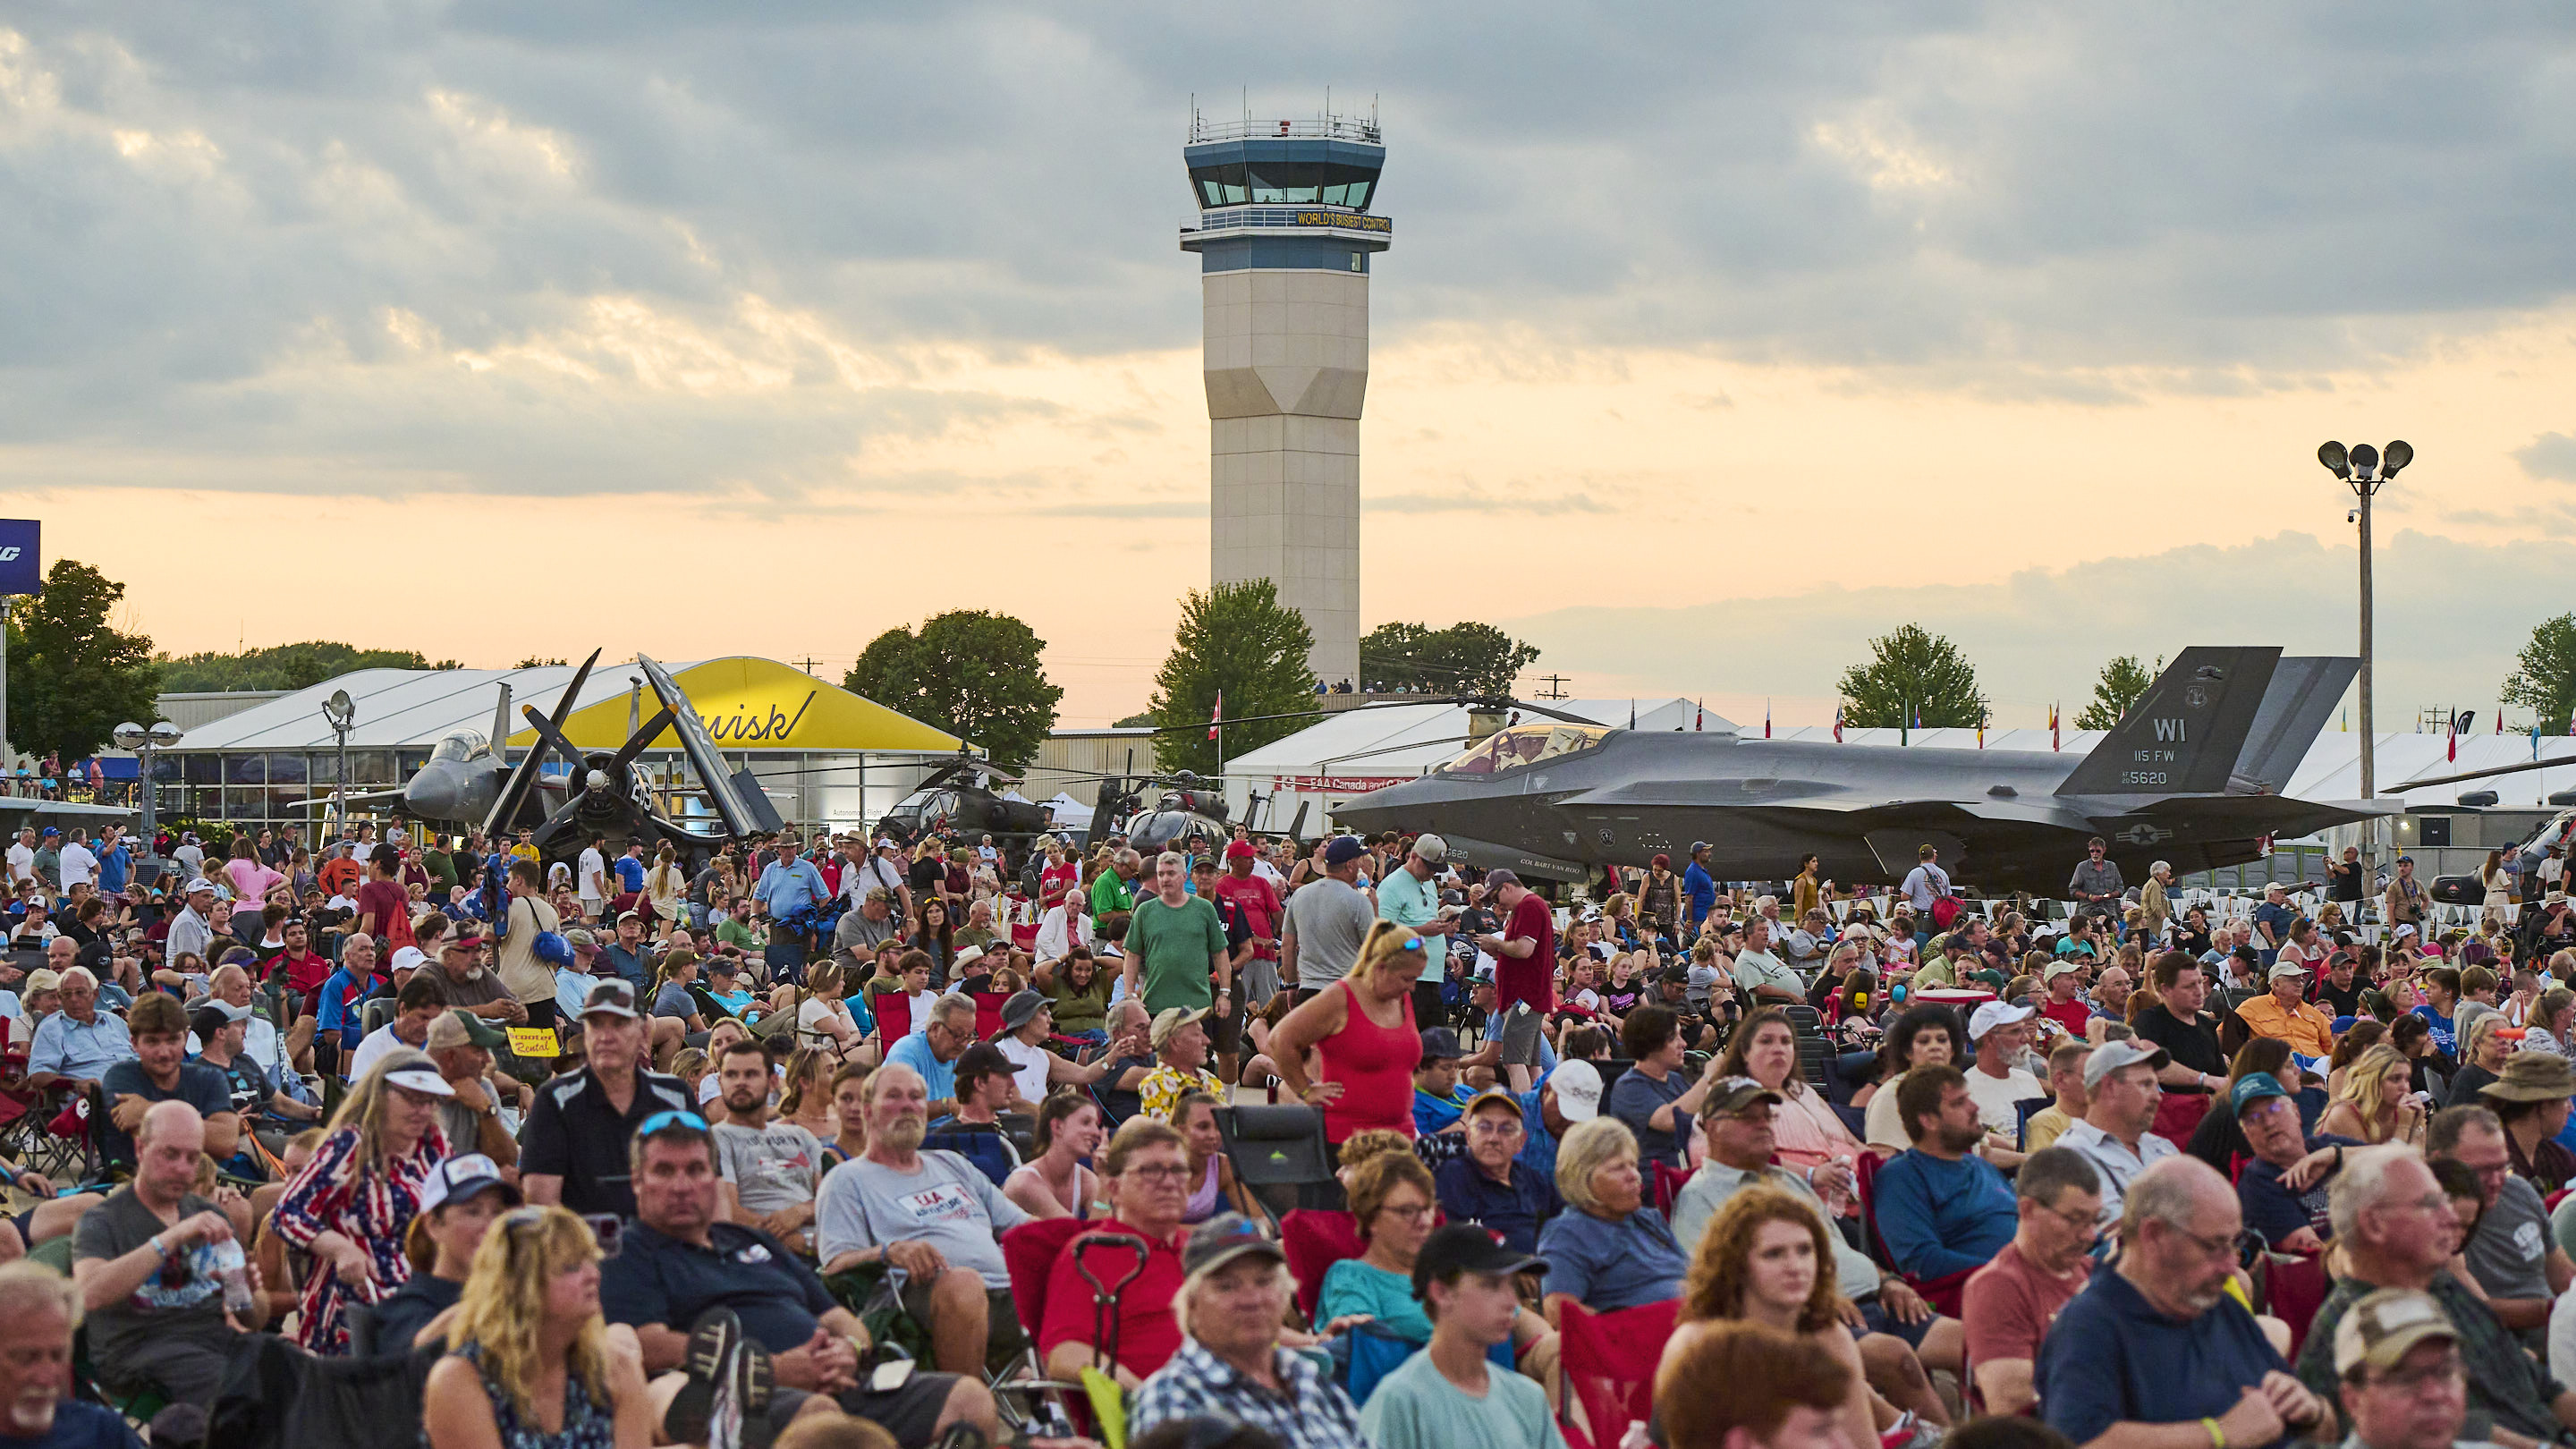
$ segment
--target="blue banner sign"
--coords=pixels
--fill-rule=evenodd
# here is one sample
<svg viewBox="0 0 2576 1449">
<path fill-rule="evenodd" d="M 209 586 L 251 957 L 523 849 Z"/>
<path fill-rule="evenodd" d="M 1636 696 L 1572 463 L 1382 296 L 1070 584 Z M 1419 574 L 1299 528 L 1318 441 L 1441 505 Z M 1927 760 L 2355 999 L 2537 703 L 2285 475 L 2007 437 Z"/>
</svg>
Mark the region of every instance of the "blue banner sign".
<svg viewBox="0 0 2576 1449">
<path fill-rule="evenodd" d="M 40 591 L 42 577 L 40 554 L 40 520 L 0 520 L 0 595 L 31 595 Z"/>
</svg>

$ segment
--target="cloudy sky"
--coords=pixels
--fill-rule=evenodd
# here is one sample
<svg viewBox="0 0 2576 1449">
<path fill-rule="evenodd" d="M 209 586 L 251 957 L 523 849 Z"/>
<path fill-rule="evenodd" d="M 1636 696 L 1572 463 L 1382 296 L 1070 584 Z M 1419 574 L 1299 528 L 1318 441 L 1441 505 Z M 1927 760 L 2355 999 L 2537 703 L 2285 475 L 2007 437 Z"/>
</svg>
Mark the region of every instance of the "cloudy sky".
<svg viewBox="0 0 2576 1449">
<path fill-rule="evenodd" d="M 2408 437 L 2420 462 L 2382 494 L 2381 718 L 2485 704 L 2533 622 L 2576 606 L 2564 567 L 2576 509 L 2576 17 L 2563 6 L 2176 5 L 2134 13 L 2005 4 L 1105 7 L 278 2 L 213 8 L 29 2 L 0 11 L 0 510 L 46 519 L 48 553 L 89 559 L 130 584 L 135 623 L 175 651 L 327 637 L 502 665 L 528 653 L 769 654 L 836 674 L 880 629 L 953 606 L 1016 611 L 1046 637 L 1071 724 L 1140 708 L 1182 589 L 1206 582 L 1206 461 L 1195 262 L 1176 250 L 1187 117 L 1378 108 L 1389 146 L 1364 455 L 1365 620 L 1491 618 L 1535 640 L 1581 695 L 1698 694 L 1735 717 L 1829 718 L 1832 680 L 1876 631 L 1915 620 L 1968 646 L 2010 724 L 2080 699 L 2103 657 L 2220 641 L 2351 648 L 2353 537 L 2317 442 Z"/>
</svg>

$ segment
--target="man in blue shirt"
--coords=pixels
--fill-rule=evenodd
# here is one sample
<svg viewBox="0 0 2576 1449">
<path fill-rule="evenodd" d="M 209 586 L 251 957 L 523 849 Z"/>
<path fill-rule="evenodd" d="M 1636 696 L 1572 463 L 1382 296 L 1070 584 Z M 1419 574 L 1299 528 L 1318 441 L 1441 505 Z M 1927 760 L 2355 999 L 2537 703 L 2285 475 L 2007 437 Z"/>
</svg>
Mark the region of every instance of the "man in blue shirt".
<svg viewBox="0 0 2576 1449">
<path fill-rule="evenodd" d="M 1716 897 L 1716 885 L 1706 866 L 1706 858 L 1710 847 L 1707 842 L 1693 842 L 1689 854 L 1691 863 L 1684 872 L 1682 884 L 1688 901 L 1689 931 L 1688 943 L 1697 941 L 1703 924 L 1714 906 Z"/>
<path fill-rule="evenodd" d="M 120 826 L 112 824 L 104 828 L 100 843 L 95 852 L 98 865 L 98 885 L 101 895 L 114 895 L 122 893 L 128 883 L 132 852 L 122 838 Z"/>
<path fill-rule="evenodd" d="M 763 953 L 773 977 L 801 984 L 806 955 L 803 934 L 785 931 L 777 925 L 802 908 L 822 911 L 833 897 L 816 865 L 796 855 L 792 840 L 781 842 L 774 860 L 763 868 L 753 892 L 763 903 L 772 926 L 771 939 Z"/>
<path fill-rule="evenodd" d="M 615 860 L 612 867 L 621 884 L 622 892 L 629 895 L 641 894 L 644 885 L 645 868 L 642 856 L 643 846 L 641 842 L 631 840 L 626 852 Z"/>
<path fill-rule="evenodd" d="M 62 973 L 59 989 L 60 1010 L 42 1019 L 33 1036 L 28 1065 L 28 1085 L 41 1089 L 60 1082 L 83 1092 L 99 1084 L 114 1064 L 135 1059 L 126 1021 L 98 1009 L 98 982 L 87 968 L 76 966 Z"/>
<path fill-rule="evenodd" d="M 1427 1136 L 1445 1132 L 1464 1133 L 1463 1110 L 1475 1095 L 1460 1085 L 1460 1062 L 1464 1054 L 1454 1031 L 1445 1027 L 1434 1027 L 1421 1033 L 1422 1054 L 1414 1074 L 1413 1118 L 1418 1134 Z"/>
<path fill-rule="evenodd" d="M 2223 1449 L 2268 1449 L 2296 1438 L 2330 1442 L 2336 1437 L 2332 1411 L 2289 1372 L 2252 1315 L 2226 1292 L 2242 1222 L 2235 1193 L 2214 1169 L 2187 1155 L 2158 1162 L 2129 1185 L 2120 1230 L 2124 1252 L 2061 1310 L 2042 1343 L 2034 1373 L 2043 1420 L 2081 1447 L 2102 1443 L 2117 1431 L 2195 1424 Z"/>
<path fill-rule="evenodd" d="M 618 917 L 613 938 L 602 950 L 600 961 L 594 967 L 594 972 L 602 970 L 626 980 L 633 989 L 638 1000 L 647 1000 L 647 984 L 651 976 L 650 966 L 645 954 L 644 923 L 640 911 L 628 910 Z"/>
<path fill-rule="evenodd" d="M 1875 1225 L 1897 1270 L 1920 1282 L 1963 1274 L 1985 1266 L 2017 1233 L 2019 1216 L 2014 1194 L 2000 1173 L 1976 1153 L 1987 1131 L 1961 1071 L 1943 1065 L 1911 1069 L 1898 1085 L 1897 1107 L 1913 1146 L 1878 1170 L 1873 1187 Z"/>
<path fill-rule="evenodd" d="M 905 1065 L 921 1076 L 931 1096 L 926 1112 L 929 1119 L 952 1115 L 957 1111 L 955 1063 L 974 1041 L 975 1005 L 971 997 L 952 992 L 935 1000 L 929 1007 L 929 1020 L 923 1031 L 903 1036 L 887 1054 L 885 1065 Z"/>
<path fill-rule="evenodd" d="M 1515 1159 L 1553 1183 L 1558 1142 L 1573 1125 L 1597 1117 L 1604 1092 L 1598 1069 L 1588 1061 L 1570 1060 L 1556 1064 L 1538 1086 L 1515 1096 L 1522 1109 L 1526 1140 Z"/>
<path fill-rule="evenodd" d="M 2256 935 L 2253 944 L 2257 947 L 2261 964 L 2267 967 L 2275 961 L 2280 945 L 2288 939 L 2291 924 L 2297 919 L 2297 913 L 2286 903 L 2286 886 L 2276 882 L 2266 886 L 2266 900 L 2251 913 Z"/>
<path fill-rule="evenodd" d="M 1527 1140 L 1521 1099 L 1495 1088 L 1472 1098 L 1464 1115 L 1467 1153 L 1444 1164 L 1435 1175 L 1436 1200 L 1451 1222 L 1474 1222 L 1501 1234 L 1506 1245 L 1518 1252 L 1534 1252 L 1538 1227 L 1563 1209 L 1550 1173 L 1543 1173 L 1517 1159 Z"/>
</svg>

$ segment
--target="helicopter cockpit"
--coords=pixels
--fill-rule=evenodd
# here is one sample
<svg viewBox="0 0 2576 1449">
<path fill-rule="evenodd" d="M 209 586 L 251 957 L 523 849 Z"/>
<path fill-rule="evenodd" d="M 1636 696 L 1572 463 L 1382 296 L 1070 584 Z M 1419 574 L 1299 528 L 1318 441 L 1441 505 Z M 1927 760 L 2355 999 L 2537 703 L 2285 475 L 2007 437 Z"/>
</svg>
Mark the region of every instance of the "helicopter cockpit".
<svg viewBox="0 0 2576 1449">
<path fill-rule="evenodd" d="M 1437 769 L 1439 774 L 1483 776 L 1580 753 L 1598 747 L 1613 727 L 1550 721 L 1513 726 L 1497 732 Z"/>
<path fill-rule="evenodd" d="M 955 791 L 940 787 L 917 789 L 895 805 L 881 823 L 908 840 L 919 839 L 924 831 L 933 830 L 956 814 L 960 799 Z"/>
</svg>

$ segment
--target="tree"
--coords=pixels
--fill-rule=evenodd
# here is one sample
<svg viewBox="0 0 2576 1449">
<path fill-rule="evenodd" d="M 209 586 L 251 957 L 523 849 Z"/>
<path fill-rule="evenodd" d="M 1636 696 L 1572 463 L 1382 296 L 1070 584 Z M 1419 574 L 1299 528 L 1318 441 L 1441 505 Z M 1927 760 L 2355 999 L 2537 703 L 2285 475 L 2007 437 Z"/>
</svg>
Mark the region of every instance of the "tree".
<svg viewBox="0 0 2576 1449">
<path fill-rule="evenodd" d="M 1046 644 L 1025 623 L 1009 615 L 963 609 L 931 617 L 916 633 L 899 625 L 871 641 L 845 678 L 843 687 L 980 745 L 997 765 L 1017 771 L 1033 760 L 1053 727 L 1063 690 L 1046 679 L 1039 659 Z"/>
<path fill-rule="evenodd" d="M 461 667 L 454 659 L 433 663 L 417 650 L 362 650 L 348 644 L 328 641 L 310 641 L 227 654 L 208 652 L 179 656 L 158 655 L 164 691 L 177 692 L 301 689 L 359 669 L 453 669 Z"/>
<path fill-rule="evenodd" d="M 2073 722 L 2078 730 L 2107 730 L 2113 728 L 2136 704 L 2163 668 L 2164 657 L 2159 655 L 2153 667 L 2142 665 L 2136 655 L 2118 655 L 2103 666 L 2090 701 Z"/>
<path fill-rule="evenodd" d="M 2504 680 L 2499 695 L 2501 702 L 2529 707 L 2538 718 L 2539 728 L 2546 734 L 2567 734 L 2571 713 L 2576 711 L 2576 612 L 2549 619 L 2536 626 L 2517 658 L 2517 669 Z"/>
<path fill-rule="evenodd" d="M 1359 642 L 1360 678 L 1367 687 L 1410 686 L 1426 692 L 1508 695 L 1517 676 L 1540 658 L 1538 647 L 1515 639 L 1489 624 L 1464 620 L 1443 630 L 1432 630 L 1420 623 L 1388 622 L 1371 631 Z"/>
<path fill-rule="evenodd" d="M 148 636 L 123 633 L 110 626 L 108 614 L 126 590 L 90 565 L 61 558 L 49 569 L 41 591 L 14 611 L 8 626 L 7 693 L 9 743 L 31 755 L 53 754 L 66 761 L 86 756 L 108 743 L 117 724 L 129 721 L 148 725 L 156 719 L 160 676 Z"/>
<path fill-rule="evenodd" d="M 1989 704 L 1979 689 L 1973 668 L 1949 640 L 1910 623 L 1869 642 L 1871 661 L 1846 669 L 1837 687 L 1846 701 L 1845 721 L 1859 727 L 1896 727 L 1905 722 L 1910 708 L 1919 727 L 1969 727 L 1986 722 Z"/>
<path fill-rule="evenodd" d="M 1225 716 L 1234 720 L 1315 710 L 1315 682 L 1307 661 L 1313 637 L 1301 615 L 1279 603 L 1274 581 L 1264 579 L 1191 591 L 1184 596 L 1173 648 L 1157 672 L 1148 711 L 1162 732 L 1156 743 L 1162 767 L 1219 774 L 1218 742 L 1207 738 L 1207 726 L 1221 691 Z M 1309 722 L 1297 718 L 1225 726 L 1223 749 L 1238 755 L 1290 734 Z"/>
<path fill-rule="evenodd" d="M 514 668 L 525 669 L 543 667 L 559 667 L 568 665 L 568 660 L 562 657 L 528 656 L 518 661 Z"/>
<path fill-rule="evenodd" d="M 1113 728 L 1133 728 L 1152 727 L 1155 722 L 1154 716 L 1149 712 L 1140 712 L 1117 719 L 1113 723 Z"/>
</svg>

